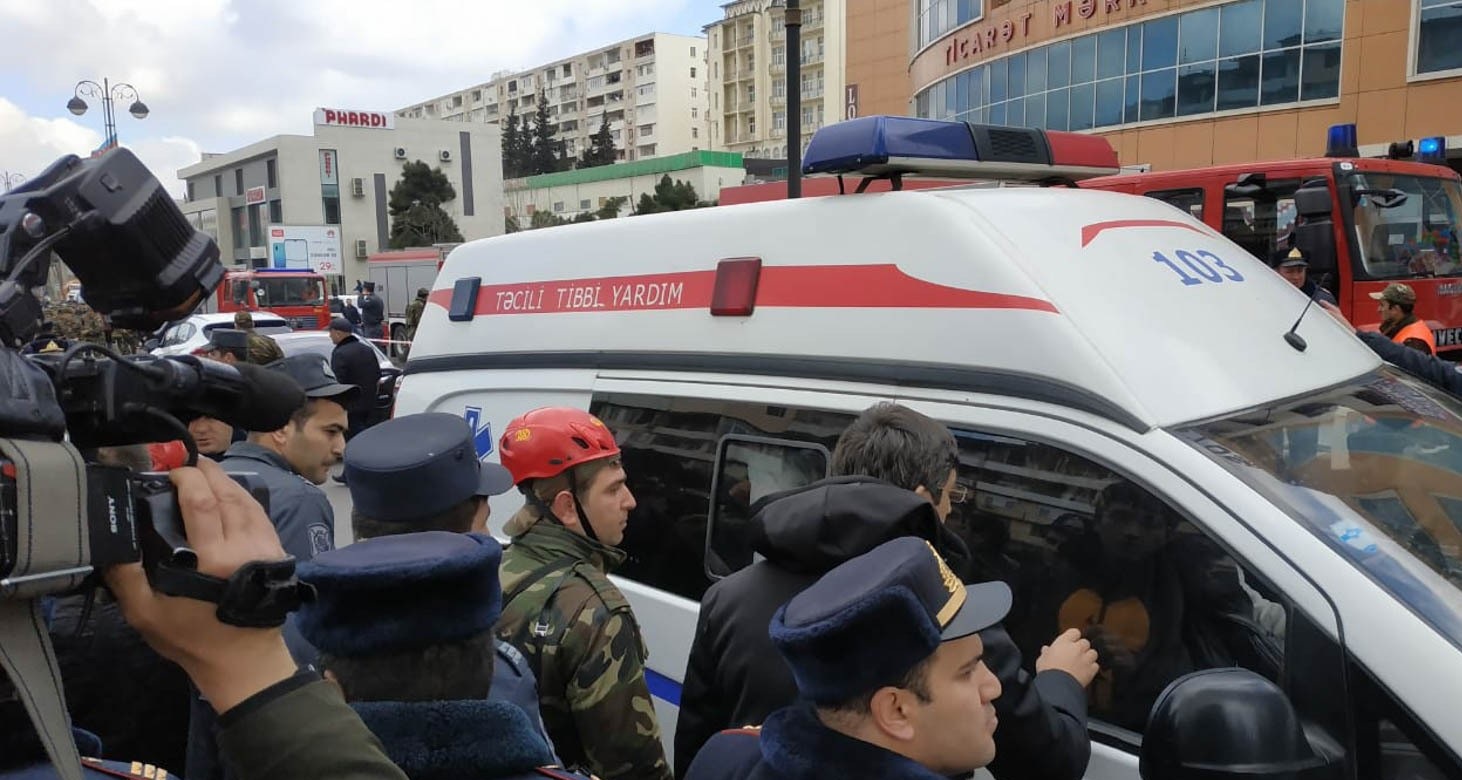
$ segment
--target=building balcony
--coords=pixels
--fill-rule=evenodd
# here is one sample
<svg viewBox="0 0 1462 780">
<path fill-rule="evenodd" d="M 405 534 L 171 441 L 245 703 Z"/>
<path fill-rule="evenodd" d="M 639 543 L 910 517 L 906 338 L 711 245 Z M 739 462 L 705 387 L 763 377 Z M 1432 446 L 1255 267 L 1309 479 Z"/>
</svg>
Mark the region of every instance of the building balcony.
<svg viewBox="0 0 1462 780">
<path fill-rule="evenodd" d="M 820 52 L 814 53 L 806 53 L 801 56 L 801 64 L 805 65 L 816 64 L 821 64 L 824 58 L 824 54 Z"/>
<path fill-rule="evenodd" d="M 803 100 L 814 99 L 819 99 L 823 97 L 825 92 L 823 87 L 819 86 L 812 89 L 804 88 L 801 93 Z"/>
<path fill-rule="evenodd" d="M 769 41 L 774 42 L 780 42 L 785 40 L 785 27 L 779 23 L 772 31 L 769 35 Z"/>
<path fill-rule="evenodd" d="M 770 132 L 770 137 L 774 139 L 779 139 L 785 137 L 786 130 L 782 128 L 773 128 Z"/>
<path fill-rule="evenodd" d="M 804 30 L 809 29 L 822 28 L 824 20 L 824 14 L 817 14 L 815 15 L 804 15 L 802 26 Z"/>
<path fill-rule="evenodd" d="M 770 105 L 774 107 L 781 107 L 785 105 L 786 101 L 785 95 L 780 95 L 772 94 L 769 99 Z"/>
<path fill-rule="evenodd" d="M 784 63 L 773 63 L 769 65 L 769 74 L 778 75 L 785 73 L 786 68 L 786 64 Z"/>
</svg>

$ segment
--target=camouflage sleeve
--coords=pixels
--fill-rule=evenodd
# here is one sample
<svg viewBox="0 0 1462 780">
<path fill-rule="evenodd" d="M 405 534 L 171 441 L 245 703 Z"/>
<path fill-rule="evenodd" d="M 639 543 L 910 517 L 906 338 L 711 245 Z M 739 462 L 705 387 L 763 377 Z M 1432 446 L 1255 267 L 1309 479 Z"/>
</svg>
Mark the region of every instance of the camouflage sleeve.
<svg viewBox="0 0 1462 780">
<path fill-rule="evenodd" d="M 581 645 L 573 655 L 582 659 L 570 680 L 566 694 L 592 772 L 604 780 L 624 780 L 628 778 L 671 780 L 673 776 L 666 759 L 654 707 L 644 675 L 645 652 L 636 622 L 628 608 L 610 610 L 604 606 L 583 610 L 565 641 Z"/>
</svg>

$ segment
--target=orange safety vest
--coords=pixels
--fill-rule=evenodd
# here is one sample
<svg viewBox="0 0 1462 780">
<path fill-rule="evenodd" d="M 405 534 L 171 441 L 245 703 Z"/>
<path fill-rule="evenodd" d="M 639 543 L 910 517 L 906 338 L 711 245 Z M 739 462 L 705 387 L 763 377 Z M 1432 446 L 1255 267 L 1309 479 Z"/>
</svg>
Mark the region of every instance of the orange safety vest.
<svg viewBox="0 0 1462 780">
<path fill-rule="evenodd" d="M 1415 339 L 1424 342 L 1428 347 L 1428 354 L 1436 355 L 1437 348 L 1433 332 L 1424 322 L 1418 319 L 1400 330 L 1392 337 L 1394 342 L 1398 344 L 1405 344 L 1406 340 Z"/>
</svg>

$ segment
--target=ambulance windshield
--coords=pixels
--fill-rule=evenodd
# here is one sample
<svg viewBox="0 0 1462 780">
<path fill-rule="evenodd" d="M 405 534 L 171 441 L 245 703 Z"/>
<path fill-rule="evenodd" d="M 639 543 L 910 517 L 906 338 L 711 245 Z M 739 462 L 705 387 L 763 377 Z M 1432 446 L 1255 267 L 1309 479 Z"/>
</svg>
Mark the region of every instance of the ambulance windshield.
<svg viewBox="0 0 1462 780">
<path fill-rule="evenodd" d="M 1458 245 L 1462 234 L 1462 187 L 1452 179 L 1369 172 L 1351 174 L 1351 186 L 1359 194 L 1353 213 L 1359 255 L 1367 273 L 1373 278 L 1380 279 L 1462 275 L 1462 248 Z"/>
<path fill-rule="evenodd" d="M 1259 491 L 1458 646 L 1462 648 L 1462 403 L 1395 370 L 1384 369 L 1345 386 L 1278 406 L 1253 410 L 1188 429 L 1179 434 Z"/>
</svg>

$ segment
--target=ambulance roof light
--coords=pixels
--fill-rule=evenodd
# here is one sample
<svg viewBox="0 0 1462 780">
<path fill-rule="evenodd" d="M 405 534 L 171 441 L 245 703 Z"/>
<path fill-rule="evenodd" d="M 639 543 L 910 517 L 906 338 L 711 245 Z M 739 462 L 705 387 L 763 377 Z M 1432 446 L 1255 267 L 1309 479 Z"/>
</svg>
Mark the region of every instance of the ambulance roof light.
<svg viewBox="0 0 1462 780">
<path fill-rule="evenodd" d="M 1023 181 L 1070 181 L 1119 173 L 1120 169 L 1115 149 L 1101 136 L 894 116 L 872 116 L 831 124 L 817 131 L 810 142 L 802 165 L 804 174 L 859 174 L 883 178 L 906 174 Z"/>
<path fill-rule="evenodd" d="M 1444 136 L 1421 138 L 1416 147 L 1416 160 L 1423 162 L 1445 164 L 1447 156 L 1446 140 Z"/>
<path fill-rule="evenodd" d="M 717 264 L 710 311 L 713 316 L 749 316 L 753 314 L 762 261 L 757 257 L 723 259 Z"/>
<path fill-rule="evenodd" d="M 1325 157 L 1359 157 L 1357 127 L 1354 123 L 1333 125 L 1328 129 Z"/>
</svg>

